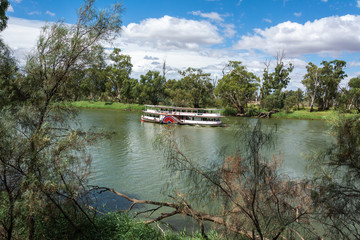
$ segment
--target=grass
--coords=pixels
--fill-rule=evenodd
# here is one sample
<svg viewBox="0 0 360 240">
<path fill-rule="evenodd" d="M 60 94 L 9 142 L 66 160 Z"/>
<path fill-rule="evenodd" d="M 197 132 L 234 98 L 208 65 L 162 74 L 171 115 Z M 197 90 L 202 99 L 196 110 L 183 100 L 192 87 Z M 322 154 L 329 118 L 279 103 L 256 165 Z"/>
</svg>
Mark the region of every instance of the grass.
<svg viewBox="0 0 360 240">
<path fill-rule="evenodd" d="M 317 111 L 309 112 L 309 109 L 305 108 L 306 109 L 292 111 L 290 112 L 283 111 L 275 113 L 276 114 L 271 115 L 272 118 L 285 119 L 294 119 L 313 120 L 329 120 L 333 117 L 338 113 L 336 110 L 321 111 Z M 355 114 L 345 114 L 345 116 L 352 116 Z"/>
<path fill-rule="evenodd" d="M 96 230 L 90 222 L 83 218 L 77 220 L 77 229 L 73 228 L 68 221 L 60 217 L 50 221 L 44 219 L 38 220 L 42 217 L 37 218 L 35 235 L 36 233 L 35 239 L 49 239 L 53 240 L 68 239 L 83 240 L 87 239 L 102 240 L 114 239 L 135 240 L 151 240 L 155 239 L 160 240 L 205 240 L 199 232 L 187 233 L 185 231 L 179 232 L 168 230 L 163 230 L 164 226 L 160 229 L 157 224 L 153 225 L 148 225 L 128 215 L 120 213 L 113 212 L 104 215 L 100 214 L 95 217 L 94 222 L 97 226 Z M 212 240 L 219 239 L 219 235 L 212 230 L 209 234 L 209 239 Z"/>
<path fill-rule="evenodd" d="M 70 102 L 65 104 L 76 108 L 82 108 L 101 109 L 106 109 L 121 110 L 125 110 L 140 111 L 144 109 L 144 105 L 136 104 L 129 104 L 113 102 L 103 102 L 85 101 L 76 101 L 74 102 Z"/>
</svg>

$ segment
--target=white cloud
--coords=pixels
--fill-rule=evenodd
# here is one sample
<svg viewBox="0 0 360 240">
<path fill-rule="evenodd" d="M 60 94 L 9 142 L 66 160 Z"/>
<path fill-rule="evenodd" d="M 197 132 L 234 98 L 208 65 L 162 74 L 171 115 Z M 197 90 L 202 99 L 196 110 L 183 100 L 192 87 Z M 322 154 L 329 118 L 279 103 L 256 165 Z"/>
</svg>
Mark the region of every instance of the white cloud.
<svg viewBox="0 0 360 240">
<path fill-rule="evenodd" d="M 49 11 L 44 12 L 48 15 L 53 16 L 57 15 L 56 14 Z"/>
<path fill-rule="evenodd" d="M 357 7 L 360 8 L 360 0 L 358 0 L 357 3 Z"/>
<path fill-rule="evenodd" d="M 7 9 L 8 12 L 14 12 L 14 10 L 12 6 L 10 4 L 9 7 Z"/>
<path fill-rule="evenodd" d="M 202 11 L 192 11 L 191 14 L 196 16 L 200 16 L 204 18 L 210 19 L 210 20 L 223 22 L 224 20 L 219 13 L 215 12 L 205 13 L 200 12 Z"/>
<path fill-rule="evenodd" d="M 205 21 L 197 21 L 177 18 L 169 16 L 165 16 L 157 19 L 155 18 L 151 18 L 144 20 L 138 24 L 134 23 L 131 23 L 123 28 L 123 37 L 131 41 L 135 41 L 146 45 L 150 45 L 157 48 L 166 49 L 198 49 L 200 46 L 217 44 L 222 42 L 223 38 L 219 35 L 217 27 Z"/>
<path fill-rule="evenodd" d="M 39 11 L 31 11 L 33 12 L 29 12 L 28 15 L 41 15 L 41 12 Z"/>
<path fill-rule="evenodd" d="M 254 29 L 255 33 L 252 35 L 244 36 L 234 45 L 235 49 L 256 49 L 273 54 L 280 50 L 284 50 L 288 56 L 295 56 L 305 54 L 319 53 L 338 54 L 345 51 L 354 52 L 360 51 L 360 16 L 350 15 L 343 16 L 336 16 L 324 18 L 303 24 L 288 21 L 266 29 Z"/>
<path fill-rule="evenodd" d="M 329 1 L 327 0 L 321 0 L 321 1 L 326 3 L 327 2 Z"/>
<path fill-rule="evenodd" d="M 296 17 L 301 17 L 302 15 L 302 13 L 300 12 L 295 12 L 294 15 Z"/>
<path fill-rule="evenodd" d="M 263 19 L 265 22 L 272 23 L 272 20 L 270 19 L 264 18 L 266 19 Z"/>
<path fill-rule="evenodd" d="M 17 3 L 19 3 L 23 0 L 12 0 L 10 1 Z"/>
<path fill-rule="evenodd" d="M 236 33 L 235 29 L 235 25 L 233 24 L 222 24 L 220 25 L 223 29 L 224 36 L 228 38 L 232 38 Z"/>
<path fill-rule="evenodd" d="M 352 61 L 347 64 L 349 67 L 360 67 L 360 62 L 358 61 Z"/>
<path fill-rule="evenodd" d="M 41 29 L 45 24 L 45 22 L 32 20 L 27 20 L 18 18 L 10 17 L 7 24 L 7 27 L 0 35 L 9 46 L 14 52 L 14 56 L 18 59 L 23 63 L 25 61 L 25 57 L 29 52 L 30 50 L 34 48 L 41 31 Z"/>
</svg>

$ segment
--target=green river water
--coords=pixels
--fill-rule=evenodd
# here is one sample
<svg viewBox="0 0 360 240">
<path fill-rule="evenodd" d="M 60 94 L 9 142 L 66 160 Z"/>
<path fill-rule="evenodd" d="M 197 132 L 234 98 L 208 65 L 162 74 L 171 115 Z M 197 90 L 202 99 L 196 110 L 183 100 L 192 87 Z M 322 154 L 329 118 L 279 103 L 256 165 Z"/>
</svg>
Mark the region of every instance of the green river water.
<svg viewBox="0 0 360 240">
<path fill-rule="evenodd" d="M 142 123 L 140 119 L 141 113 L 111 110 L 81 110 L 79 114 L 80 123 L 84 129 L 94 129 L 114 132 L 110 139 L 103 140 L 90 148 L 93 160 L 92 169 L 91 183 L 96 185 L 109 187 L 121 192 L 134 196 L 140 199 L 159 200 L 164 200 L 166 195 L 162 191 L 163 187 L 169 180 L 169 173 L 164 167 L 164 158 L 161 151 L 154 149 L 154 139 L 164 129 L 164 125 L 149 123 Z M 296 120 L 282 119 L 263 119 L 262 126 L 275 126 L 277 130 L 277 144 L 272 153 L 276 154 L 281 153 L 283 157 L 283 171 L 295 178 L 307 176 L 305 155 L 323 148 L 326 142 L 332 141 L 328 134 L 328 127 L 325 121 Z M 219 127 L 179 126 L 175 131 L 176 135 L 185 139 L 183 149 L 185 154 L 195 160 L 204 163 L 219 160 L 218 154 L 225 147 L 230 154 L 237 142 L 236 132 L 238 131 L 238 125 L 245 121 L 254 122 L 258 119 L 250 119 L 230 117 L 223 120 L 230 127 Z M 110 197 L 112 201 L 105 202 L 112 208 L 123 207 L 124 201 L 119 201 Z"/>
</svg>

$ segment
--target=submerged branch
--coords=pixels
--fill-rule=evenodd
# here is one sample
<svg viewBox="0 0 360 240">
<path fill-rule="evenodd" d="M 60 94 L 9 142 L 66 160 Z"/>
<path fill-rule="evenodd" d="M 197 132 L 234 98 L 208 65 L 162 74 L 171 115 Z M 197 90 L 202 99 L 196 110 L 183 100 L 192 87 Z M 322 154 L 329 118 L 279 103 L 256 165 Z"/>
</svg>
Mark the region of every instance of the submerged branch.
<svg viewBox="0 0 360 240">
<path fill-rule="evenodd" d="M 184 198 L 181 198 L 182 202 L 162 202 L 147 200 L 141 200 L 134 198 L 132 198 L 122 193 L 120 193 L 111 188 L 94 186 L 92 190 L 98 190 L 101 192 L 107 191 L 115 194 L 127 200 L 132 203 L 130 207 L 125 211 L 127 212 L 131 210 L 136 204 L 141 204 L 161 206 L 155 210 L 162 208 L 163 207 L 169 207 L 175 210 L 168 213 L 163 213 L 158 217 L 154 219 L 144 222 L 148 224 L 158 222 L 169 217 L 179 214 L 191 217 L 197 221 L 201 224 L 205 221 L 211 222 L 220 225 L 224 227 L 228 230 L 241 235 L 251 236 L 252 234 L 250 231 L 246 232 L 238 229 L 234 224 L 230 223 L 223 218 L 218 216 L 212 215 L 198 211 L 194 209 L 188 204 Z M 145 211 L 144 213 L 149 211 Z"/>
</svg>

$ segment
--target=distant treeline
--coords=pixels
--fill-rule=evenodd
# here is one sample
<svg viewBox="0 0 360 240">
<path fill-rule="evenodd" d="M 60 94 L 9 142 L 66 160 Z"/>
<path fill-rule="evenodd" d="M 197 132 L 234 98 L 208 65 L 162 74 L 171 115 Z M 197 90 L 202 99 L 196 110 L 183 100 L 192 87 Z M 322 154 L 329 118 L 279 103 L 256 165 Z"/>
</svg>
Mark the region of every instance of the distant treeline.
<svg viewBox="0 0 360 240">
<path fill-rule="evenodd" d="M 104 52 L 101 47 L 96 51 L 97 60 L 92 65 L 84 68 L 74 76 L 73 86 L 68 86 L 70 100 L 92 100 L 113 101 L 125 103 L 152 104 L 159 104 L 194 107 L 206 107 L 213 106 L 233 108 L 237 113 L 252 115 L 254 108 L 248 107 L 257 103 L 262 110 L 286 110 L 299 109 L 305 105 L 309 106 L 312 112 L 315 106 L 320 110 L 327 110 L 332 107 L 349 112 L 354 109 L 360 112 L 360 77 L 351 79 L 346 87 L 340 88 L 340 82 L 347 76 L 343 70 L 346 66 L 346 62 L 341 60 L 323 61 L 319 67 L 310 62 L 307 66 L 307 72 L 304 76 L 302 82 L 305 87 L 305 92 L 299 88 L 295 91 L 291 90 L 285 90 L 291 80 L 290 75 L 294 68 L 291 63 L 287 64 L 283 62 L 283 56 L 277 56 L 275 69 L 270 69 L 270 62 L 265 63 L 263 74 L 261 78 L 249 71 L 240 61 L 231 61 L 223 68 L 223 77 L 216 82 L 209 73 L 190 67 L 183 71 L 179 71 L 180 80 L 166 78 L 166 62 L 163 63 L 163 71 L 149 71 L 138 79 L 131 78 L 132 68 L 131 57 L 121 53 L 120 49 L 115 48 L 108 57 Z"/>
<path fill-rule="evenodd" d="M 93 60 L 90 65 L 85 65 L 71 75 L 72 81 L 61 87 L 66 88 L 67 98 L 71 101 L 85 100 L 98 101 L 109 101 L 125 103 L 152 104 L 160 104 L 193 107 L 219 107 L 231 109 L 234 114 L 257 115 L 260 109 L 267 111 L 284 109 L 288 111 L 309 106 L 312 112 L 316 106 L 318 110 L 327 110 L 332 107 L 348 112 L 355 108 L 360 113 L 360 77 L 352 78 L 346 87 L 340 88 L 340 82 L 347 76 L 343 69 L 346 67 L 346 62 L 341 60 L 323 61 L 319 67 L 310 62 L 307 66 L 307 72 L 304 76 L 302 82 L 305 87 L 305 92 L 299 88 L 295 91 L 291 90 L 285 90 L 291 80 L 290 75 L 294 68 L 291 63 L 286 64 L 282 55 L 276 56 L 276 65 L 274 69 L 270 69 L 270 62 L 266 62 L 261 79 L 249 70 L 239 61 L 230 61 L 223 69 L 223 77 L 217 81 L 211 78 L 211 74 L 191 67 L 179 72 L 181 78 L 178 80 L 166 78 L 166 64 L 164 60 L 162 72 L 156 71 L 149 71 L 139 79 L 131 78 L 132 68 L 131 57 L 121 53 L 121 49 L 115 48 L 109 56 L 105 53 L 104 48 L 99 45 L 91 50 Z M 0 79 L 5 80 L 0 83 L 3 90 L 0 96 L 5 101 L 9 100 L 8 96 L 21 97 L 21 89 L 17 89 L 16 84 L 9 86 L 8 78 L 22 79 L 27 77 L 22 74 L 16 66 L 16 62 L 8 53 L 3 56 L 8 56 L 7 63 L 7 71 L 3 71 Z M 254 109 L 254 105 L 260 105 Z"/>
</svg>

